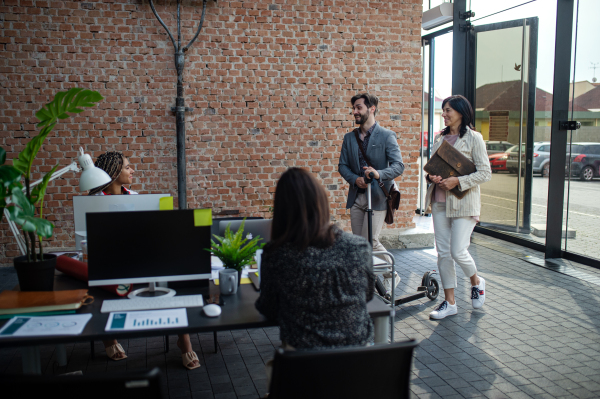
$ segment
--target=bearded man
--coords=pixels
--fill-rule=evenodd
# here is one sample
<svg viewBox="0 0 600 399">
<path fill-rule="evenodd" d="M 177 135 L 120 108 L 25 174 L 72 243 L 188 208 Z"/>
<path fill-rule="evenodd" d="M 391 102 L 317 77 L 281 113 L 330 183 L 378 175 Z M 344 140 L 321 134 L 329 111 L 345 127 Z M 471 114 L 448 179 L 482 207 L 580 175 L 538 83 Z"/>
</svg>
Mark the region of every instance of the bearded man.
<svg viewBox="0 0 600 399">
<path fill-rule="evenodd" d="M 389 192 L 394 183 L 394 179 L 402 174 L 404 170 L 404 166 L 395 133 L 380 126 L 375 120 L 378 104 L 378 99 L 375 95 L 367 93 L 354 95 L 351 100 L 352 112 L 355 122 L 359 127 L 344 136 L 338 167 L 339 174 L 350 184 L 348 194 L 346 208 L 350 209 L 351 219 L 351 226 L 353 234 L 360 235 L 368 239 L 367 204 L 365 176 L 369 176 L 372 171 L 374 179 L 371 183 L 371 206 L 373 210 L 372 223 L 373 251 L 386 251 L 385 247 L 378 240 L 384 221 L 386 213 L 386 198 L 384 192 L 378 185 L 377 181 L 382 181 Z M 391 290 L 391 274 L 383 281 L 387 291 Z M 400 280 L 396 273 L 396 286 Z M 367 160 L 363 155 L 363 150 L 366 155 Z M 355 134 L 358 133 L 358 141 Z"/>
</svg>

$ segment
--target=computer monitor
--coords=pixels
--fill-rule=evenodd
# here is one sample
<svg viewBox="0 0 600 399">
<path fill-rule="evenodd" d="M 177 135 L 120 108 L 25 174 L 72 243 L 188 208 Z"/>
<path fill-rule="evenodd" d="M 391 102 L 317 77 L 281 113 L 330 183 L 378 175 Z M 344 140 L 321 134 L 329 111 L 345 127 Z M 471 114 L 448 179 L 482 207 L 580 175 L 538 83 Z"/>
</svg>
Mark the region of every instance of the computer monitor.
<svg viewBox="0 0 600 399">
<path fill-rule="evenodd" d="M 197 210 L 187 209 L 181 210 L 146 211 L 95 213 L 87 213 L 88 269 L 89 286 L 95 286 L 137 283 L 150 283 L 151 291 L 157 282 L 209 279 L 211 275 L 211 254 L 204 249 L 210 248 L 210 222 L 211 218 L 210 209 Z M 161 292 L 169 289 L 155 288 Z M 168 296 L 176 294 L 171 290 Z"/>
<path fill-rule="evenodd" d="M 81 251 L 81 240 L 86 238 L 86 214 L 90 212 L 112 212 L 135 211 L 142 211 L 159 210 L 159 204 L 160 198 L 172 196 L 169 194 L 145 194 L 143 195 L 114 195 L 92 196 L 73 196 L 73 203 L 74 220 L 76 236 L 76 248 Z"/>
<path fill-rule="evenodd" d="M 260 236 L 262 240 L 259 240 L 259 243 L 268 243 L 271 239 L 271 233 L 272 219 L 254 219 L 252 220 L 245 220 L 244 229 L 244 236 L 248 233 L 252 234 L 252 237 Z M 228 225 L 231 224 L 230 229 L 233 233 L 237 232 L 242 224 L 243 220 L 238 220 L 234 221 L 219 221 L 219 235 L 224 236 L 225 231 Z"/>
</svg>

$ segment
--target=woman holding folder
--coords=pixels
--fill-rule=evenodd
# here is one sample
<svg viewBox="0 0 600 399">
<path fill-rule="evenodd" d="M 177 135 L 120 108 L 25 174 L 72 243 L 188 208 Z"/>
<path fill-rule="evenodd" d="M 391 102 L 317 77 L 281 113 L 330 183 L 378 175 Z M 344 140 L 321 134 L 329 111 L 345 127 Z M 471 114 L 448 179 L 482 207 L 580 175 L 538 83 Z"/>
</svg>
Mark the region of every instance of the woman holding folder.
<svg viewBox="0 0 600 399">
<path fill-rule="evenodd" d="M 95 163 L 95 166 L 105 171 L 111 178 L 111 182 L 103 186 L 91 190 L 89 195 L 130 195 L 139 193 L 124 187 L 132 184 L 134 171 L 127 158 L 120 152 L 115 151 L 111 152 L 107 152 L 99 156 Z M 190 370 L 200 367 L 200 363 L 196 353 L 193 350 L 189 334 L 183 334 L 178 336 L 177 346 L 181 349 L 183 366 Z M 116 340 L 103 341 L 107 356 L 113 360 L 121 360 L 127 357 L 123 348 Z"/>
<path fill-rule="evenodd" d="M 470 278 L 472 307 L 476 309 L 483 306 L 485 299 L 485 280 L 478 275 L 475 263 L 468 251 L 471 233 L 479 219 L 481 205 L 479 185 L 491 179 L 491 171 L 485 144 L 481 134 L 473 130 L 474 113 L 471 105 L 466 98 L 458 94 L 445 99 L 442 104 L 444 123 L 446 127 L 435 139 L 433 152 L 437 151 L 444 140 L 472 161 L 476 168 L 475 172 L 464 176 L 443 178 L 436 175 L 427 175 L 426 179 L 430 184 L 426 193 L 425 210 L 431 205 L 438 261 L 438 267 L 446 299 L 429 314 L 432 319 L 441 319 L 458 313 L 454 292 L 457 285 L 455 262 L 461 267 L 465 275 Z M 465 194 L 461 200 L 448 191 L 456 187 Z"/>
</svg>

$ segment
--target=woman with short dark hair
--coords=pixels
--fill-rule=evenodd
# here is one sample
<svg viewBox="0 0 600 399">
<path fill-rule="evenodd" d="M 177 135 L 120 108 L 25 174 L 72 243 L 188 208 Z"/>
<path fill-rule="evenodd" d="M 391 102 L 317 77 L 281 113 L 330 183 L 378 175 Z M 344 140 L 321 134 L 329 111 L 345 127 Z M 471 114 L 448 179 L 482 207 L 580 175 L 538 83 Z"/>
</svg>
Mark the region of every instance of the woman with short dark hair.
<svg viewBox="0 0 600 399">
<path fill-rule="evenodd" d="M 438 267 L 446 299 L 429 314 L 432 319 L 441 319 L 458 313 L 454 292 L 457 285 L 455 262 L 461 267 L 465 275 L 470 278 L 472 307 L 476 309 L 483 306 L 485 299 L 485 280 L 477 274 L 476 265 L 468 251 L 471 233 L 479 219 L 481 205 L 479 185 L 491 179 L 491 172 L 485 144 L 481 134 L 475 131 L 473 126 L 474 114 L 471 105 L 466 98 L 460 95 L 447 97 L 442 103 L 443 117 L 446 128 L 436 137 L 432 151 L 435 152 L 445 140 L 473 162 L 477 172 L 463 176 L 444 179 L 440 176 L 426 175 L 427 181 L 431 183 L 426 193 L 425 210 L 431 205 L 438 261 Z M 456 187 L 467 194 L 460 200 L 448 191 Z"/>
<path fill-rule="evenodd" d="M 368 242 L 362 237 L 344 232 L 330 222 L 329 202 L 325 190 L 309 172 L 298 168 L 290 168 L 280 177 L 275 194 L 272 233 L 272 241 L 265 246 L 261 263 L 261 293 L 255 307 L 268 318 L 279 321 L 281 338 L 284 347 L 299 349 L 324 349 L 345 346 L 364 345 L 373 340 L 373 324 L 366 307 L 367 302 L 372 299 L 374 291 L 374 275 L 372 269 L 372 251 Z"/>
</svg>

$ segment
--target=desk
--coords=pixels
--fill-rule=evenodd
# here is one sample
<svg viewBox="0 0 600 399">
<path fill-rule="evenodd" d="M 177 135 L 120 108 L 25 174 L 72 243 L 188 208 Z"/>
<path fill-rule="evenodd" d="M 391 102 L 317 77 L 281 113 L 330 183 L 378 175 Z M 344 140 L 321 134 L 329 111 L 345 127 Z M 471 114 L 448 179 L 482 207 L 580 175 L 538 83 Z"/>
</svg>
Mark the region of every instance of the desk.
<svg viewBox="0 0 600 399">
<path fill-rule="evenodd" d="M 97 340 L 118 339 L 129 339 L 143 337 L 219 331 L 227 330 L 259 328 L 277 326 L 277 322 L 269 320 L 257 311 L 254 304 L 260 295 L 251 284 L 244 284 L 240 286 L 236 295 L 222 296 L 223 302 L 221 316 L 214 318 L 210 318 L 204 315 L 201 308 L 187 308 L 188 326 L 180 328 L 168 328 L 134 331 L 104 331 L 110 313 L 100 313 L 103 299 L 115 299 L 115 295 L 101 289 L 93 287 L 87 287 L 87 283 L 76 280 L 63 274 L 58 274 L 55 280 L 55 290 L 82 289 L 88 289 L 90 294 L 95 298 L 94 303 L 80 308 L 76 313 L 83 314 L 91 313 L 93 316 L 86 326 L 82 334 L 74 336 L 48 336 L 4 338 L 0 339 L 0 347 L 28 347 L 23 352 L 23 370 L 29 373 L 42 374 L 39 365 L 39 345 L 58 345 L 67 343 Z M 367 304 L 369 313 L 374 320 L 376 343 L 387 343 L 389 331 L 389 325 L 390 307 L 376 297 Z M 202 294 L 206 296 L 209 292 L 219 293 L 218 288 L 211 283 L 209 288 L 177 288 L 177 295 Z M 0 320 L 1 327 L 9 320 Z"/>
</svg>

